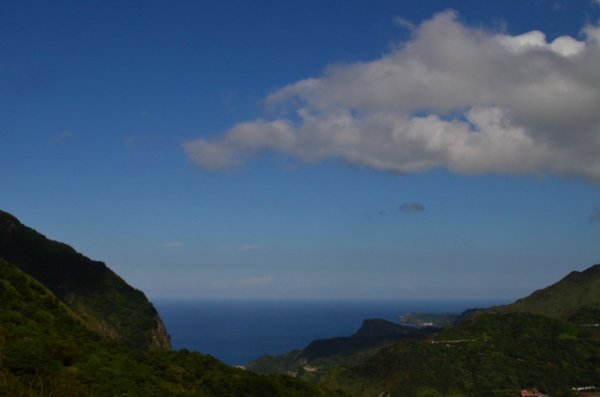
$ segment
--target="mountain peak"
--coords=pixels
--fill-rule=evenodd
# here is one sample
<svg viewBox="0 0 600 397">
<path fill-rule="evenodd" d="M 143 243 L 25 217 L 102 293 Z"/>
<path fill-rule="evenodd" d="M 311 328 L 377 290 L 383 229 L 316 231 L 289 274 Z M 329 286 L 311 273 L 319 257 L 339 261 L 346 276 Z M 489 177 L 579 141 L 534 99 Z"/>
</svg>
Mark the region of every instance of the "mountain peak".
<svg viewBox="0 0 600 397">
<path fill-rule="evenodd" d="M 9 213 L 2 210 L 0 210 L 0 219 L 21 225 L 20 221 L 14 216 Z"/>
</svg>

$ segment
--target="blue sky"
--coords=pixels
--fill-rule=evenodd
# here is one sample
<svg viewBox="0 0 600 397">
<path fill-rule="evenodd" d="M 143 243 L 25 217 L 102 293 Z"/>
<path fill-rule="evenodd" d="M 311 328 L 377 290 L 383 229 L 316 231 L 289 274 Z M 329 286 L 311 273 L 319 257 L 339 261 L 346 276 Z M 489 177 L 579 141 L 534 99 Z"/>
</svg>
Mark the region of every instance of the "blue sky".
<svg viewBox="0 0 600 397">
<path fill-rule="evenodd" d="M 596 1 L 347 1 L 57 2 L 0 1 L 0 207 L 51 238 L 69 243 L 90 257 L 101 260 L 152 298 L 384 299 L 514 299 L 600 261 L 600 4 Z"/>
</svg>

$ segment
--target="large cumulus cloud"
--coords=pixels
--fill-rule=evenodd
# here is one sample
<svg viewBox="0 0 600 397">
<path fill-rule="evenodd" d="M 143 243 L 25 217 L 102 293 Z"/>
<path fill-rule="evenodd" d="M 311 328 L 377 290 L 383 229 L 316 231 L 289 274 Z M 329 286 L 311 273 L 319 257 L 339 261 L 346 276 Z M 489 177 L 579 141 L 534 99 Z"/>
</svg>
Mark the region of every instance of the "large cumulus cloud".
<svg viewBox="0 0 600 397">
<path fill-rule="evenodd" d="M 331 66 L 318 78 L 309 78 L 295 82 L 267 95 L 266 102 L 275 114 L 285 115 L 272 119 L 259 119 L 237 124 L 215 140 L 199 139 L 184 143 L 184 149 L 189 159 L 200 167 L 219 170 L 242 164 L 249 157 L 264 150 L 282 152 L 308 162 L 334 158 L 376 169 L 401 172 L 417 172 L 439 167 L 466 174 L 499 173 L 523 174 L 550 173 L 565 176 L 577 176 L 600 183 L 600 28 L 589 26 L 583 30 L 581 40 L 565 36 L 548 41 L 542 32 L 534 31 L 516 36 L 475 29 L 462 24 L 454 12 L 449 11 L 436 15 L 413 30 L 411 38 L 377 60 Z"/>
</svg>

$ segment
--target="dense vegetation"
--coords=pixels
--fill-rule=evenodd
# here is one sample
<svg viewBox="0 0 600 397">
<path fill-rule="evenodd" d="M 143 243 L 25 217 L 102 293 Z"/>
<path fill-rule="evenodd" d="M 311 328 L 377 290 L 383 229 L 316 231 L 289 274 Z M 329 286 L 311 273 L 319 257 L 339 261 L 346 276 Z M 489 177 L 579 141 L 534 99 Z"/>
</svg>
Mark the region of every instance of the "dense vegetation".
<svg viewBox="0 0 600 397">
<path fill-rule="evenodd" d="M 153 350 L 130 349 L 88 329 L 77 315 L 50 291 L 30 276 L 4 260 L 0 259 L 0 380 L 0 396 L 12 397 L 55 396 L 60 397 L 83 396 L 220 396 L 303 396 L 342 396 L 315 385 L 309 385 L 282 375 L 261 376 L 227 366 L 210 357 L 184 350 L 176 352 Z"/>
<path fill-rule="evenodd" d="M 65 244 L 50 240 L 34 230 L 23 225 L 14 216 L 0 210 L 0 257 L 17 266 L 40 282 L 78 314 L 87 327 L 114 339 L 129 347 L 140 348 L 152 347 L 166 350 L 170 349 L 169 338 L 156 310 L 142 292 L 130 286 L 103 263 L 91 260 Z"/>
</svg>

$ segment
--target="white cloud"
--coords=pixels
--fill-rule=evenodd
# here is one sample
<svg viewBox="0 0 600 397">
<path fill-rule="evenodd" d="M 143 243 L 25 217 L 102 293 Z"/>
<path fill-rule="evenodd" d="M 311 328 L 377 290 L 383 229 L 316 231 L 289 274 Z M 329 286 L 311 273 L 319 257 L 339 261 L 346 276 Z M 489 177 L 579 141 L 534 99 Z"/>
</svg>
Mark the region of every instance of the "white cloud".
<svg viewBox="0 0 600 397">
<path fill-rule="evenodd" d="M 521 174 L 551 173 L 559 175 L 581 177 L 600 182 L 600 31 L 598 27 L 588 26 L 583 30 L 584 40 L 563 36 L 549 42 L 542 32 L 536 31 L 514 36 L 470 28 L 460 23 L 455 13 L 449 11 L 437 15 L 414 29 L 410 40 L 375 61 L 330 66 L 320 78 L 309 78 L 292 83 L 268 95 L 266 101 L 270 108 L 289 115 L 272 120 L 259 119 L 238 124 L 215 140 L 198 139 L 184 144 L 184 150 L 192 162 L 206 169 L 222 170 L 243 164 L 250 156 L 262 151 L 282 152 L 308 162 L 316 162 L 331 158 L 377 169 L 401 172 L 418 172 L 440 167 L 464 174 L 500 173 Z"/>
<path fill-rule="evenodd" d="M 555 53 L 564 57 L 572 57 L 581 53 L 585 48 L 585 43 L 572 38 L 568 36 L 562 36 L 549 43 L 546 40 L 545 34 L 539 31 L 533 31 L 518 36 L 498 35 L 498 41 L 510 51 L 515 54 L 521 54 L 536 50 L 543 51 L 550 51 Z"/>
</svg>

